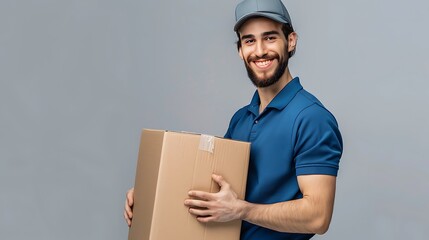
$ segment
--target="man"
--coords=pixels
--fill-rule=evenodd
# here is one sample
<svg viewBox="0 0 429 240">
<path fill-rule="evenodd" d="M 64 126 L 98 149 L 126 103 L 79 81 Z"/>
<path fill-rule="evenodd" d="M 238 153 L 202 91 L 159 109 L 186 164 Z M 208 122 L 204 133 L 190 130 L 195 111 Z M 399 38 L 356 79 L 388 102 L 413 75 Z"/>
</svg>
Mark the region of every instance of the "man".
<svg viewBox="0 0 429 240">
<path fill-rule="evenodd" d="M 211 193 L 199 191 L 189 191 L 189 199 L 183 202 L 199 222 L 225 222 L 237 219 L 243 220 L 241 239 L 246 240 L 309 239 L 315 234 L 324 234 L 329 226 L 333 210 L 337 172 L 342 150 L 342 140 L 335 117 L 312 95 L 303 89 L 298 78 L 292 78 L 287 62 L 296 50 L 297 36 L 293 29 L 291 19 L 281 0 L 245 0 L 236 7 L 236 23 L 234 28 L 238 37 L 237 45 L 239 54 L 243 60 L 250 79 L 257 89 L 250 104 L 237 111 L 232 118 L 225 137 L 233 139 L 252 142 L 245 202 L 239 199 L 226 180 L 216 174 L 211 177 L 221 187 L 219 193 Z M 132 217 L 133 189 L 127 193 L 124 215 L 129 225 Z"/>
</svg>

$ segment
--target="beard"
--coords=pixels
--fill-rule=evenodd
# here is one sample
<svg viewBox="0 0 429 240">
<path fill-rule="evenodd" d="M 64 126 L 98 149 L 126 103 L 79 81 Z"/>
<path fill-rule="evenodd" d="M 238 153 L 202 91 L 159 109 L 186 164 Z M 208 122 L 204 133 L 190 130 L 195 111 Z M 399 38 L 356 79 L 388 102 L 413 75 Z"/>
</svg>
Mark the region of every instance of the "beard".
<svg viewBox="0 0 429 240">
<path fill-rule="evenodd" d="M 253 84 L 258 88 L 264 88 L 272 85 L 278 82 L 285 71 L 288 65 L 288 54 L 289 54 L 286 49 L 283 55 L 284 57 L 285 58 L 281 58 L 276 52 L 275 54 L 267 55 L 261 57 L 251 56 L 246 60 L 248 61 L 244 61 L 244 64 L 246 68 L 248 76 Z M 272 59 L 277 59 L 279 63 L 273 75 L 265 78 L 258 78 L 255 72 L 253 71 L 248 63 L 258 60 L 269 60 Z"/>
</svg>

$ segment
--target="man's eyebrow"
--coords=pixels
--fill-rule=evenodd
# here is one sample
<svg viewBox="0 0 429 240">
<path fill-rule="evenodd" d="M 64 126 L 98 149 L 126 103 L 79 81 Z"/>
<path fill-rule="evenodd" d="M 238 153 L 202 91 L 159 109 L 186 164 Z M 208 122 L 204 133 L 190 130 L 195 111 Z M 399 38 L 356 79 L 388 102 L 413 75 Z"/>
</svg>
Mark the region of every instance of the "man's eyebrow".
<svg viewBox="0 0 429 240">
<path fill-rule="evenodd" d="M 262 33 L 262 36 L 275 35 L 279 35 L 279 32 L 274 30 L 272 31 L 270 31 Z M 241 40 L 252 38 L 255 38 L 255 35 L 251 34 L 247 34 L 249 35 L 243 35 L 241 38 Z"/>
<path fill-rule="evenodd" d="M 279 35 L 279 32 L 274 30 L 272 31 L 265 32 L 261 35 L 263 36 L 272 35 Z"/>
<path fill-rule="evenodd" d="M 252 34 L 247 34 L 249 35 L 243 35 L 241 38 L 241 40 L 252 38 L 256 37 Z"/>
</svg>

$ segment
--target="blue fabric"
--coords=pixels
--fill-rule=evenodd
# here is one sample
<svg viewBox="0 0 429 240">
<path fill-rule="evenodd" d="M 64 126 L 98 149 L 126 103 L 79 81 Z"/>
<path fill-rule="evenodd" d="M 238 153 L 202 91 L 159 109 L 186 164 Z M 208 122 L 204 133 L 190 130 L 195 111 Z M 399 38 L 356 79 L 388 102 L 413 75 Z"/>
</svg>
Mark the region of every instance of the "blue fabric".
<svg viewBox="0 0 429 240">
<path fill-rule="evenodd" d="M 269 104 L 263 112 L 259 114 L 260 99 L 257 90 L 255 93 L 250 104 L 237 111 L 232 118 L 225 138 L 251 142 L 251 149 L 246 194 L 246 200 L 253 203 L 267 204 L 303 198 L 297 182 L 297 175 L 316 174 L 337 175 L 342 149 L 342 140 L 335 117 L 312 95 L 303 89 L 298 78 L 294 78 L 291 82 L 286 85 Z M 264 240 L 309 239 L 315 234 L 304 234 L 282 233 L 268 229 L 243 221 L 241 237 L 242 240 Z"/>
</svg>

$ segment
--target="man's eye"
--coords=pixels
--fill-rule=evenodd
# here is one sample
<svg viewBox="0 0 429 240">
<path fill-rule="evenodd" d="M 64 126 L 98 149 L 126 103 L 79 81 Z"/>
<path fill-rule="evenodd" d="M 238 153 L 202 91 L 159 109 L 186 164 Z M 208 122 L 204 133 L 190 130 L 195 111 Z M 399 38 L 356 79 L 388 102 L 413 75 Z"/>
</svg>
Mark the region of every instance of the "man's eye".
<svg viewBox="0 0 429 240">
<path fill-rule="evenodd" d="M 246 41 L 245 39 L 245 44 L 250 44 L 254 43 L 254 39 L 247 39 Z"/>
<path fill-rule="evenodd" d="M 267 35 L 266 40 L 271 41 L 276 39 L 276 37 L 272 36 L 268 36 Z"/>
</svg>

